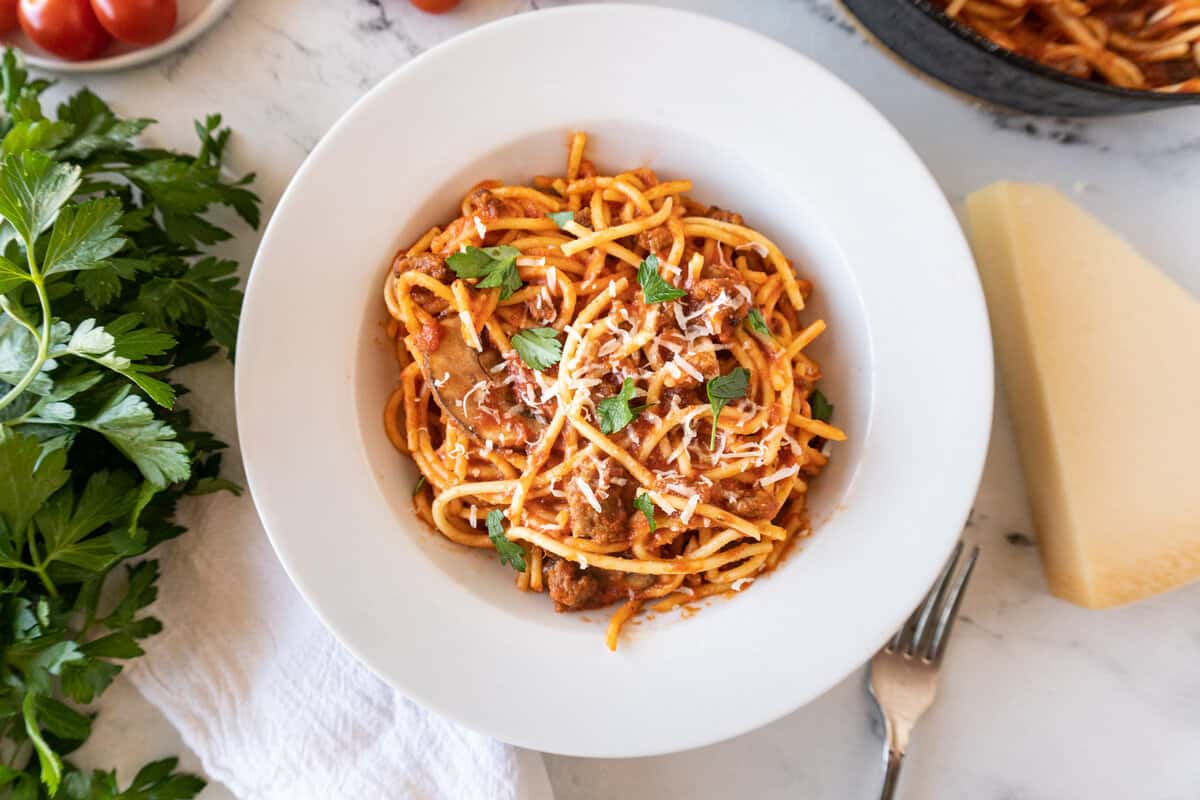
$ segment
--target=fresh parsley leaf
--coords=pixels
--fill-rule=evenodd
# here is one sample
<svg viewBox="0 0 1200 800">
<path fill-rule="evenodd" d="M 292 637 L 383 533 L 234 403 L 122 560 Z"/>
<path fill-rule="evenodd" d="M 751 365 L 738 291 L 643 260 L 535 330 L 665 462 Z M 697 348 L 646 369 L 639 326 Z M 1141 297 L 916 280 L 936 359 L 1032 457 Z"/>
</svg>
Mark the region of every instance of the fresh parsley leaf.
<svg viewBox="0 0 1200 800">
<path fill-rule="evenodd" d="M 96 325 L 94 319 L 89 318 L 79 324 L 65 343 L 52 348 L 51 354 L 56 357 L 70 355 L 82 358 L 107 368 L 125 377 L 137 385 L 155 402 L 168 409 L 174 404 L 175 390 L 168 384 L 145 373 L 158 369 L 133 363 L 129 357 L 121 354 L 122 348 L 144 357 L 149 352 L 160 354 L 168 347 L 174 344 L 174 340 L 156 331 L 129 331 L 127 326 L 117 331 L 123 335 L 120 342 L 111 331 Z"/>
<path fill-rule="evenodd" d="M 819 389 L 814 389 L 809 397 L 809 402 L 812 415 L 812 419 L 828 423 L 831 421 L 834 409 L 834 407 Z"/>
<path fill-rule="evenodd" d="M 50 697 L 39 695 L 36 701 L 38 717 L 43 728 L 61 741 L 78 744 L 87 739 L 91 732 L 91 718 Z"/>
<path fill-rule="evenodd" d="M 111 473 L 103 470 L 91 475 L 77 504 L 73 488 L 69 485 L 63 487 L 43 505 L 35 517 L 36 525 L 44 544 L 42 548 L 42 561 L 48 563 L 63 557 L 70 564 L 69 549 L 98 529 L 129 513 L 137 499 L 139 482 L 128 472 Z"/>
<path fill-rule="evenodd" d="M 0 316 L 0 382 L 15 386 L 31 368 L 37 359 L 38 343 L 37 337 L 17 321 L 12 313 L 5 313 Z M 53 382 L 49 373 L 56 365 L 52 360 L 44 364 L 26 390 L 45 397 L 53 389 Z M 64 326 L 68 331 L 70 326 Z"/>
<path fill-rule="evenodd" d="M 161 623 L 154 617 L 136 615 L 156 599 L 159 573 L 158 561 L 147 560 L 126 569 L 126 586 L 125 593 L 110 614 L 101 620 L 105 627 L 111 631 L 124 633 L 135 639 L 141 639 L 158 633 L 161 629 Z"/>
<path fill-rule="evenodd" d="M 490 275 L 498 266 L 508 261 L 514 261 L 520 255 L 520 251 L 510 246 L 499 246 L 484 248 L 479 248 L 468 246 L 461 252 L 453 254 L 446 259 L 447 263 L 460 278 L 481 278 Z"/>
<path fill-rule="evenodd" d="M 535 370 L 543 371 L 556 364 L 561 360 L 562 344 L 558 339 L 559 332 L 551 327 L 539 327 L 520 331 L 511 338 L 512 345 L 524 363 Z"/>
<path fill-rule="evenodd" d="M 746 318 L 746 323 L 750 330 L 767 337 L 772 337 L 771 331 L 767 325 L 760 310 L 756 308 L 750 310 Z"/>
<path fill-rule="evenodd" d="M 509 540 L 505 534 L 503 526 L 504 514 L 499 510 L 492 510 L 487 514 L 486 523 L 489 538 L 499 555 L 502 564 L 508 564 L 519 572 L 526 572 L 526 551 L 520 544 Z"/>
<path fill-rule="evenodd" d="M 721 411 L 730 401 L 746 397 L 750 372 L 742 367 L 736 367 L 728 373 L 709 380 L 706 385 L 706 392 L 712 408 L 712 433 L 710 441 L 710 449 L 715 449 L 717 428 Z"/>
<path fill-rule="evenodd" d="M 33 745 L 39 762 L 42 781 L 45 785 L 48 794 L 52 797 L 57 793 L 63 772 L 63 763 L 61 758 L 47 743 L 43 737 L 37 714 L 37 703 L 38 695 L 32 692 L 27 692 L 22 703 L 22 712 L 26 734 Z"/>
<path fill-rule="evenodd" d="M 412 491 L 412 496 L 417 497 L 422 491 L 427 483 L 426 475 L 421 475 L 415 485 Z"/>
<path fill-rule="evenodd" d="M 53 150 L 69 138 L 74 128 L 68 123 L 58 121 L 26 119 L 17 122 L 5 136 L 0 144 L 0 154 L 9 155 L 31 150 Z"/>
<path fill-rule="evenodd" d="M 566 225 L 574 220 L 575 216 L 574 212 L 568 210 L 559 212 L 549 213 L 546 216 L 554 222 L 559 229 L 565 229 Z"/>
<path fill-rule="evenodd" d="M 46 276 L 60 272 L 94 269 L 104 265 L 105 260 L 120 250 L 124 245 L 124 239 L 118 235 L 119 230 L 118 221 L 122 214 L 121 201 L 115 198 L 102 198 L 62 209 L 52 231 L 41 269 Z"/>
<path fill-rule="evenodd" d="M 642 286 L 644 299 L 647 304 L 652 304 L 673 301 L 685 296 L 686 292 L 669 284 L 659 273 L 659 261 L 656 255 L 650 254 L 639 265 L 637 276 L 639 285 Z"/>
<path fill-rule="evenodd" d="M 104 691 L 121 671 L 121 667 L 99 659 L 89 658 L 64 665 L 61 671 L 61 683 L 63 690 L 71 699 L 83 704 L 91 703 L 97 695 Z"/>
<path fill-rule="evenodd" d="M 633 380 L 626 377 L 618 394 L 600 400 L 596 405 L 596 410 L 601 432 L 607 435 L 619 432 L 633 421 L 648 405 L 630 406 L 630 401 L 633 397 L 635 389 Z"/>
<path fill-rule="evenodd" d="M 35 438 L 14 433 L 0 433 L 0 522 L 11 537 L 23 536 L 28 525 L 49 498 L 65 484 L 70 475 L 65 469 L 66 457 L 62 451 L 57 451 L 43 458 L 39 442 Z M 10 553 L 19 557 L 24 545 L 23 540 L 18 547 L 11 548 Z"/>
<path fill-rule="evenodd" d="M 31 246 L 37 237 L 53 224 L 63 206 L 79 187 L 81 171 L 79 167 L 56 162 L 46 154 L 34 151 L 28 151 L 0 159 L 0 214 L 13 228 L 27 246 Z"/>
<path fill-rule="evenodd" d="M 157 329 L 170 330 L 179 325 L 204 326 L 218 343 L 226 347 L 232 359 L 235 350 L 237 323 L 242 301 L 242 292 L 237 289 L 236 262 L 206 258 L 186 268 L 181 274 L 156 276 L 143 284 L 133 308 L 144 314 L 148 323 Z"/>
<path fill-rule="evenodd" d="M 187 479 L 190 474 L 190 460 L 184 446 L 176 440 L 176 432 L 163 421 L 156 419 L 149 407 L 139 396 L 131 393 L 127 384 L 116 391 L 94 417 L 86 420 L 75 420 L 72 424 L 87 428 L 101 434 L 115 447 L 137 466 L 147 481 L 159 487 Z"/>
<path fill-rule="evenodd" d="M 121 791 L 115 772 L 96 770 L 89 774 L 66 764 L 60 790 L 53 800 L 190 800 L 198 795 L 206 785 L 204 780 L 194 775 L 177 772 L 177 759 L 169 758 L 148 764 L 139 771 L 130 785 Z"/>
<path fill-rule="evenodd" d="M 447 257 L 446 262 L 459 278 L 481 278 L 476 288 L 500 288 L 500 299 L 506 299 L 523 286 L 516 264 L 520 251 L 510 246 L 496 246 L 483 249 L 469 246 L 462 252 Z"/>
<path fill-rule="evenodd" d="M 508 299 L 524 285 L 514 261 L 506 262 L 504 266 L 495 270 L 477 284 L 477 288 L 500 288 L 500 300 Z"/>
<path fill-rule="evenodd" d="M 655 509 L 650 497 L 647 493 L 641 493 L 633 501 L 634 508 L 642 512 L 646 518 L 649 526 L 649 533 L 655 533 L 657 526 L 655 515 Z"/>
<path fill-rule="evenodd" d="M 31 280 L 29 273 L 18 267 L 11 261 L 4 257 L 0 256 L 0 294 L 5 293 L 18 286 Z"/>
<path fill-rule="evenodd" d="M 82 89 L 57 108 L 57 120 L 72 125 L 72 133 L 69 139 L 58 151 L 59 158 L 75 160 L 89 159 L 99 152 L 132 150 L 132 139 L 153 122 L 148 119 L 121 120 L 117 118 L 108 106 L 96 95 L 88 89 Z"/>
<path fill-rule="evenodd" d="M 52 85 L 50 81 L 42 79 L 30 80 L 19 51 L 12 48 L 6 48 L 0 62 L 0 86 L 2 90 L 4 108 L 12 118 L 17 119 L 31 116 L 21 112 L 22 100 L 32 97 L 36 108 L 33 118 L 41 118 L 40 104 L 36 97 Z"/>
</svg>

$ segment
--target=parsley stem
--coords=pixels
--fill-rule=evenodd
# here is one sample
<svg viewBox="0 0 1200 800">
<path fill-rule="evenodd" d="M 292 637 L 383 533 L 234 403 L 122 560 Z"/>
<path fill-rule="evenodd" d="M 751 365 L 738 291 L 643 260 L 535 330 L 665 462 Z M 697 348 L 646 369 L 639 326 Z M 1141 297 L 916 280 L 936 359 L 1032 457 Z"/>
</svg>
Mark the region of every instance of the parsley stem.
<svg viewBox="0 0 1200 800">
<path fill-rule="evenodd" d="M 27 389 L 41 371 L 49 355 L 51 318 L 48 294 L 30 247 L 29 263 L 33 283 L 38 294 L 42 317 L 37 354 L 29 369 L 19 382 L 0 398 L 0 411 L 8 406 Z"/>
<path fill-rule="evenodd" d="M 38 551 L 36 540 L 31 526 L 27 535 L 31 557 L 32 565 L 28 565 L 31 570 L 38 575 L 44 585 L 51 596 L 57 599 L 59 595 L 56 586 L 46 571 L 46 565 L 47 561 L 43 560 Z"/>
<path fill-rule="evenodd" d="M 57 599 L 59 596 L 56 586 L 49 576 L 44 567 L 39 566 L 33 571 L 38 575 L 51 597 Z"/>
</svg>

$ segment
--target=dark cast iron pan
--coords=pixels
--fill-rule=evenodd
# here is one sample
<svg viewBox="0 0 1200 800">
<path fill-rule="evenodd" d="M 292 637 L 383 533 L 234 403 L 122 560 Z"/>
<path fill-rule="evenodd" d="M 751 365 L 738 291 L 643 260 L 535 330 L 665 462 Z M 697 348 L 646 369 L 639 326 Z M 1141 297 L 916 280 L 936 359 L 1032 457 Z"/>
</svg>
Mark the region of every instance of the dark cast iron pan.
<svg viewBox="0 0 1200 800">
<path fill-rule="evenodd" d="M 949 86 L 992 103 L 1033 114 L 1060 116 L 1094 116 L 1136 113 L 1200 103 L 1200 93 L 1176 94 L 1116 88 L 1105 84 L 1079 79 L 1015 54 L 996 45 L 973 29 L 946 16 L 927 0 L 842 0 L 843 4 L 867 32 L 902 59 Z"/>
</svg>

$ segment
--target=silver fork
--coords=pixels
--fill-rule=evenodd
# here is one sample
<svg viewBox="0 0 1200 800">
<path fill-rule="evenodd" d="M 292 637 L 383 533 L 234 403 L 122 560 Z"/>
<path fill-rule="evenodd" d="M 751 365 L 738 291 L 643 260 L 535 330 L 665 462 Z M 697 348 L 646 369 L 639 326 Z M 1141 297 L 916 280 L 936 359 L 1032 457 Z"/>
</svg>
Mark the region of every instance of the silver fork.
<svg viewBox="0 0 1200 800">
<path fill-rule="evenodd" d="M 884 754 L 885 776 L 880 800 L 891 800 L 896 788 L 902 763 L 914 725 L 933 702 L 936 693 L 938 672 L 963 595 L 979 554 L 979 547 L 973 547 L 962 569 L 958 569 L 965 548 L 960 540 L 925 599 L 896 634 L 871 660 L 869 688 L 885 721 L 886 743 Z"/>
</svg>

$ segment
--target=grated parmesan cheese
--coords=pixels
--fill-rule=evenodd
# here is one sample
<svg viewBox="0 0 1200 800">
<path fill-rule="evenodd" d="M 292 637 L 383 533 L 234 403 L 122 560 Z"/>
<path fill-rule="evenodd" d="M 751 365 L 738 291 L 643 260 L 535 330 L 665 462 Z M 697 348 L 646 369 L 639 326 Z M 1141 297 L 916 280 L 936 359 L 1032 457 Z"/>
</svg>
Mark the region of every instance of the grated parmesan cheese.
<svg viewBox="0 0 1200 800">
<path fill-rule="evenodd" d="M 581 568 L 585 570 L 589 568 L 589 564 L 585 556 L 581 553 L 577 555 L 577 561 Z"/>
<path fill-rule="evenodd" d="M 680 519 L 682 523 L 687 524 L 692 517 L 700 501 L 700 498 L 698 494 L 692 494 L 680 515 Z"/>
<path fill-rule="evenodd" d="M 467 412 L 468 406 L 467 407 L 468 400 L 475 392 L 482 390 L 486 392 L 488 384 L 488 380 L 481 380 L 472 386 L 463 396 L 459 401 L 459 404 L 465 413 Z M 482 402 L 478 404 L 482 407 Z"/>
<path fill-rule="evenodd" d="M 603 511 L 602 507 L 591 487 L 580 477 L 575 477 L 574 483 L 590 506 L 599 514 Z"/>
<path fill-rule="evenodd" d="M 487 228 L 483 223 L 479 216 L 475 215 L 473 218 L 473 222 L 478 235 L 481 239 L 485 238 L 487 233 Z"/>
<path fill-rule="evenodd" d="M 469 508 L 469 522 L 471 527 L 473 528 L 477 527 L 477 506 L 473 503 Z"/>
<path fill-rule="evenodd" d="M 449 381 L 450 377 L 449 372 L 445 372 L 442 378 L 434 381 L 433 382 L 434 387 L 439 388 L 439 389 Z"/>
<path fill-rule="evenodd" d="M 702 383 L 704 382 L 704 375 L 687 360 L 677 356 L 671 363 L 676 366 L 685 373 L 694 379 Z"/>
<path fill-rule="evenodd" d="M 659 497 L 657 493 L 653 492 L 648 492 L 646 493 L 654 504 L 656 506 L 667 515 L 673 515 L 676 513 L 676 509 L 672 506 L 668 504 Z"/>
<path fill-rule="evenodd" d="M 792 466 L 781 469 L 759 480 L 761 485 L 767 485 L 772 484 L 793 476 L 799 472 L 799 465 L 792 465 Z"/>
<path fill-rule="evenodd" d="M 754 582 L 755 578 L 751 577 L 745 577 L 735 580 L 730 586 L 731 589 L 736 592 L 741 592 L 743 588 Z"/>
</svg>

